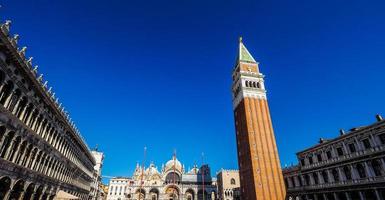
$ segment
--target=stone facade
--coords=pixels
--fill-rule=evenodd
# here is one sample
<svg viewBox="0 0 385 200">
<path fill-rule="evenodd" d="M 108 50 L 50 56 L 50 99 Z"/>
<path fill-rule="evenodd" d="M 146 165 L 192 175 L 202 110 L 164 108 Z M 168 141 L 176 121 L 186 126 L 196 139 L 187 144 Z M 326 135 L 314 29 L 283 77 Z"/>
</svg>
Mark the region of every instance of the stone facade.
<svg viewBox="0 0 385 200">
<path fill-rule="evenodd" d="M 95 161 L 83 139 L 66 112 L 56 98 L 52 90 L 43 79 L 42 75 L 37 73 L 37 67 L 32 68 L 32 58 L 26 58 L 26 47 L 18 48 L 19 35 L 10 36 L 10 21 L 6 21 L 0 28 L 0 199 L 53 199 L 58 192 L 63 193 L 67 192 L 83 199 L 88 199 Z"/>
<path fill-rule="evenodd" d="M 241 196 L 243 200 L 266 199 L 283 200 L 285 197 L 285 188 L 277 148 L 268 105 L 264 83 L 264 76 L 259 70 L 259 63 L 255 61 L 244 45 L 241 39 L 239 45 L 239 53 L 233 73 L 233 84 L 232 88 L 234 113 L 238 155 L 238 159 L 241 187 Z"/>
<path fill-rule="evenodd" d="M 379 116 L 377 116 L 377 122 L 370 125 L 351 129 L 347 134 L 341 129 L 340 136 L 330 140 L 320 139 L 319 144 L 297 153 L 299 164 L 283 170 L 288 195 L 287 199 L 344 200 L 381 200 L 385 199 L 385 121 Z"/>
<path fill-rule="evenodd" d="M 240 188 L 239 171 L 237 170 L 224 170 L 222 169 L 217 175 L 218 195 L 218 200 L 240 200 Z"/>
<path fill-rule="evenodd" d="M 195 200 L 199 199 L 212 200 L 216 199 L 217 190 L 216 179 L 211 177 L 210 169 L 208 165 L 204 165 L 199 168 L 195 165 L 191 170 L 185 171 L 184 167 L 175 156 L 170 160 L 164 165 L 163 164 L 160 172 L 154 164 L 145 169 L 138 164 L 132 177 L 124 179 L 119 178 L 115 179 L 111 179 L 107 199 L 110 200 L 160 200 Z"/>
<path fill-rule="evenodd" d="M 101 186 L 101 173 L 103 165 L 104 158 L 104 154 L 96 149 L 94 150 L 91 151 L 91 152 L 95 159 L 96 165 L 94 166 L 93 177 L 93 181 L 91 185 L 89 200 L 102 200 L 104 192 Z"/>
</svg>

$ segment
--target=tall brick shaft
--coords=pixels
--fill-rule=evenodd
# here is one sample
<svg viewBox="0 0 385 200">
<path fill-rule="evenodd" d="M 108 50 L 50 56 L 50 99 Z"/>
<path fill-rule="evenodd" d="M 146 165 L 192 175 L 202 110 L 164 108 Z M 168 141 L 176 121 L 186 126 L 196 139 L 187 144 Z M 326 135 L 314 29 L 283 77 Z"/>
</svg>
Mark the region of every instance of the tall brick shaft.
<svg viewBox="0 0 385 200">
<path fill-rule="evenodd" d="M 242 200 L 284 200 L 286 194 L 278 153 L 273 129 L 264 84 L 264 75 L 260 73 L 258 64 L 243 44 L 242 39 L 240 39 L 239 46 L 239 53 L 233 73 L 233 81 L 232 92 L 237 144 L 238 154 L 238 160 L 240 176 Z"/>
</svg>

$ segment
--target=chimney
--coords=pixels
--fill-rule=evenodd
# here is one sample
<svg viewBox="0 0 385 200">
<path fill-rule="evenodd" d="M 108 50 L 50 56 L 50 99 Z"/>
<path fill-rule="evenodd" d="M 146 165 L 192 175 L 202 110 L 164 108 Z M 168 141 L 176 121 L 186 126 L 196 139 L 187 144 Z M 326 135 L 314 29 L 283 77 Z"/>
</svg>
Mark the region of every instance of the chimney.
<svg viewBox="0 0 385 200">
<path fill-rule="evenodd" d="M 339 131 L 341 136 L 345 134 L 345 131 L 343 129 L 339 129 L 341 130 Z"/>
<path fill-rule="evenodd" d="M 383 120 L 382 116 L 378 114 L 376 116 L 377 121 L 379 122 Z"/>
</svg>

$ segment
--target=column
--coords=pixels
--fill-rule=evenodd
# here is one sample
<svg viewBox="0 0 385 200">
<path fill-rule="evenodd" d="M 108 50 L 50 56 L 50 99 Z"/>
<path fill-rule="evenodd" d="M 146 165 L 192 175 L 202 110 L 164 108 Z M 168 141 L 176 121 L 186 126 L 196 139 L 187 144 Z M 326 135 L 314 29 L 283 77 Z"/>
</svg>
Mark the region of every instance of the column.
<svg viewBox="0 0 385 200">
<path fill-rule="evenodd" d="M 10 109 L 7 107 L 10 105 L 12 98 L 12 97 L 15 93 L 15 90 L 14 90 L 13 91 L 12 90 L 8 96 L 7 98 L 6 96 L 6 102 L 5 100 L 4 106 L 6 109 Z"/>
<path fill-rule="evenodd" d="M 324 200 L 328 200 L 326 193 L 323 193 L 323 198 Z"/>
<path fill-rule="evenodd" d="M 372 177 L 375 176 L 373 171 L 371 169 L 373 168 L 369 167 L 369 166 L 367 162 L 367 161 L 364 162 L 365 170 L 366 172 L 368 177 Z"/>
<path fill-rule="evenodd" d="M 25 113 L 28 107 L 28 103 L 27 101 L 26 105 L 21 112 L 20 116 L 19 114 L 19 119 L 24 122 L 23 120 L 24 118 Z"/>
<path fill-rule="evenodd" d="M 32 118 L 33 115 L 36 110 L 37 109 L 33 108 L 33 105 L 30 113 L 29 113 L 25 122 L 25 124 L 31 128 L 33 127 L 31 126 L 30 125 Z"/>
<path fill-rule="evenodd" d="M 363 150 L 361 143 L 361 142 L 358 141 L 356 137 L 354 139 L 357 145 L 357 149 L 358 151 Z"/>
<path fill-rule="evenodd" d="M 18 199 L 19 200 L 23 200 L 25 193 L 25 189 L 22 191 L 20 191 L 20 195 Z"/>
<path fill-rule="evenodd" d="M 381 195 L 377 189 L 374 189 L 375 195 L 377 200 L 382 200 L 383 198 L 382 199 Z"/>
<path fill-rule="evenodd" d="M 337 168 L 340 179 L 340 181 L 346 181 L 347 180 L 345 176 L 342 172 L 341 168 L 339 167 Z"/>
<path fill-rule="evenodd" d="M 384 169 L 385 171 L 385 159 L 383 158 L 381 158 L 379 159 L 382 165 L 382 169 Z"/>
<path fill-rule="evenodd" d="M 17 136 L 16 137 L 16 132 L 10 143 L 8 146 L 8 149 L 7 147 L 6 152 L 4 157 L 6 160 L 10 159 L 8 158 L 13 148 L 13 145 L 15 141 Z"/>
<path fill-rule="evenodd" d="M 17 148 L 13 156 L 14 157 L 10 159 L 13 159 L 9 161 L 16 163 L 15 162 L 18 156 L 18 154 L 22 145 L 23 141 L 21 140 L 20 139 L 20 143 Z"/>
<path fill-rule="evenodd" d="M 345 192 L 346 198 L 348 200 L 352 200 L 351 197 L 352 196 L 348 193 L 350 192 Z"/>
<path fill-rule="evenodd" d="M 18 107 L 22 99 L 21 94 L 20 96 L 16 103 L 11 112 L 15 115 L 17 114 Z"/>
<path fill-rule="evenodd" d="M 335 200 L 340 200 L 338 195 L 336 195 L 338 194 L 334 192 L 333 195 Z"/>
<path fill-rule="evenodd" d="M 359 191 L 359 194 L 360 200 L 365 200 L 365 199 L 364 195 L 362 191 Z"/>
<path fill-rule="evenodd" d="M 348 165 L 348 166 L 350 170 L 352 175 L 352 179 L 359 179 L 359 177 L 356 172 L 355 167 L 352 166 L 354 165 Z"/>
<path fill-rule="evenodd" d="M 375 138 L 372 134 L 369 135 L 371 143 L 373 144 L 372 147 L 376 147 L 377 146 L 377 142 Z"/>
</svg>

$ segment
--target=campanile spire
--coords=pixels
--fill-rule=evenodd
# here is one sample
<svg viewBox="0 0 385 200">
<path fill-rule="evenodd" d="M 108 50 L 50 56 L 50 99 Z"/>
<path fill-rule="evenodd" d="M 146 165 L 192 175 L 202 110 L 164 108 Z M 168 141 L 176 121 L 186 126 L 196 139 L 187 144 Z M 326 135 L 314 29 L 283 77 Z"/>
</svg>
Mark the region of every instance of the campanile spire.
<svg viewBox="0 0 385 200">
<path fill-rule="evenodd" d="M 232 74 L 233 82 L 232 88 L 233 98 L 233 105 L 235 122 L 238 156 L 238 160 L 241 185 L 241 195 L 243 200 L 285 200 L 285 188 L 273 129 L 268 105 L 264 83 L 264 76 L 259 70 L 259 64 L 250 53 L 245 46 L 240 37 L 238 57 Z"/>
</svg>

